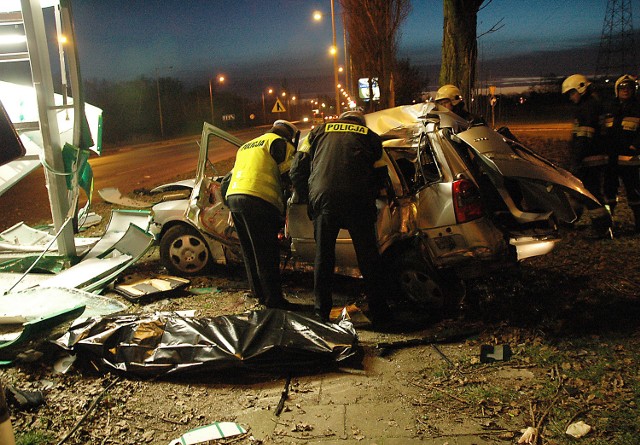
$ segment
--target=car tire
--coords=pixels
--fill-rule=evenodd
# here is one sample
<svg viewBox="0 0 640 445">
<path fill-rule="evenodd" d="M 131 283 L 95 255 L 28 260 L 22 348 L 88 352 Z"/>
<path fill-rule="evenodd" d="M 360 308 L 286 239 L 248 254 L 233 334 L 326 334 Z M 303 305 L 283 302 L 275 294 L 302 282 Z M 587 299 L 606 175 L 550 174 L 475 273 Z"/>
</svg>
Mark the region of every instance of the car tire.
<svg viewBox="0 0 640 445">
<path fill-rule="evenodd" d="M 442 315 L 446 314 L 458 306 L 466 292 L 465 283 L 452 273 L 445 274 L 437 270 L 430 261 L 426 260 L 414 249 L 408 249 L 393 257 L 393 264 L 391 268 L 392 279 L 396 292 L 401 299 L 417 306 Z"/>
<path fill-rule="evenodd" d="M 211 255 L 208 247 L 202 235 L 190 226 L 181 224 L 170 228 L 162 237 L 160 243 L 160 257 L 162 263 L 171 274 L 182 276 L 192 276 L 201 274 L 209 270 L 211 262 Z"/>
</svg>

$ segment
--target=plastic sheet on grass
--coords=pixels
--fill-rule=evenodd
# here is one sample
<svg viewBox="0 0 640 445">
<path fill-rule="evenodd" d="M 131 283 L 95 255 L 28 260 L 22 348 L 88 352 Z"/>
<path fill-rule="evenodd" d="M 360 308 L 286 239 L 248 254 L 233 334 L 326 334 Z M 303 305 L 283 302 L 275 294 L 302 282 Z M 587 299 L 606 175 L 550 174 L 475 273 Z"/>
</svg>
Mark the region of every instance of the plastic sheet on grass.
<svg viewBox="0 0 640 445">
<path fill-rule="evenodd" d="M 344 361 L 355 356 L 357 351 L 357 336 L 352 324 L 345 320 L 337 324 L 326 324 L 298 313 L 274 309 L 267 309 L 238 315 L 221 316 L 212 318 L 189 318 L 174 314 L 160 313 L 146 316 L 134 315 L 89 319 L 72 327 L 66 334 L 57 340 L 57 344 L 100 366 L 106 371 L 116 371 L 143 377 L 153 377 L 170 374 L 224 371 L 237 369 L 251 371 L 306 371 L 313 366 L 326 366 Z"/>
</svg>

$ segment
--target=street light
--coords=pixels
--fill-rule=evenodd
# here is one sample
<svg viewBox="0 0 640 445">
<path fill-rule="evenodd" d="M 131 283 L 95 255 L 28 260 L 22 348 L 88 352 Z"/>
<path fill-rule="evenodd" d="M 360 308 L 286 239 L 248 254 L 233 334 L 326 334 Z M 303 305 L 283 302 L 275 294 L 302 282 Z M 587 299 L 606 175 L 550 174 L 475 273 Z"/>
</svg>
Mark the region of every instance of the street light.
<svg viewBox="0 0 640 445">
<path fill-rule="evenodd" d="M 335 98 L 336 104 L 336 114 L 340 115 L 340 101 L 338 87 L 337 88 L 338 80 L 338 61 L 337 63 L 338 52 L 336 40 L 335 11 L 334 4 L 334 0 L 331 0 L 330 4 L 331 6 L 332 39 L 332 47 L 330 48 L 330 52 L 333 57 L 334 85 Z M 319 11 L 314 11 L 313 16 L 314 21 L 320 21 L 322 18 L 322 13 Z"/>
<path fill-rule="evenodd" d="M 262 98 L 263 118 L 263 124 L 266 124 L 267 120 L 266 119 L 266 115 L 265 96 L 265 92 L 263 89 L 262 94 Z M 273 93 L 273 89 L 272 88 L 268 88 L 267 92 L 269 93 L 267 94 L 271 94 Z"/>
<path fill-rule="evenodd" d="M 209 81 L 210 106 L 211 118 L 211 124 L 214 125 L 214 121 L 213 100 L 213 91 L 212 82 L 214 78 L 210 78 Z M 225 77 L 221 75 L 219 75 L 217 79 L 220 84 L 221 82 L 221 84 L 225 81 Z"/>
<path fill-rule="evenodd" d="M 338 80 L 338 64 L 337 59 L 338 55 L 336 39 L 335 15 L 334 10 L 334 0 L 331 0 L 331 11 L 332 31 L 333 47 L 335 50 L 333 57 L 334 81 L 334 86 L 336 102 L 336 114 L 340 116 L 340 103 L 338 87 L 337 88 Z"/>
</svg>

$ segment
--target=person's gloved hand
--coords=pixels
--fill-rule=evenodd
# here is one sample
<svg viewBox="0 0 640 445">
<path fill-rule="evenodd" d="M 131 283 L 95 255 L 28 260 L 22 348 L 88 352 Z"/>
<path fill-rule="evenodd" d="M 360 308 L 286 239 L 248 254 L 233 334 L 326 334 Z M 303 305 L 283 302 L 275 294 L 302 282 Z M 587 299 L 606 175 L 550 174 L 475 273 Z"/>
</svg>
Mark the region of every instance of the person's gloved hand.
<svg viewBox="0 0 640 445">
<path fill-rule="evenodd" d="M 288 200 L 287 203 L 289 206 L 293 204 L 298 204 L 307 202 L 307 199 L 300 193 L 295 189 L 294 188 L 291 196 Z"/>
</svg>

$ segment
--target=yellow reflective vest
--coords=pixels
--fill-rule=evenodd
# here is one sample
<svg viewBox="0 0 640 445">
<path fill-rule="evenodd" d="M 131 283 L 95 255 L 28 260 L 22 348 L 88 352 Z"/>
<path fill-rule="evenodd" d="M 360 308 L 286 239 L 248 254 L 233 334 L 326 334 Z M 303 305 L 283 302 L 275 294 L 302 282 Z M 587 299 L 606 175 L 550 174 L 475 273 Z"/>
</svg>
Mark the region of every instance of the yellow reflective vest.
<svg viewBox="0 0 640 445">
<path fill-rule="evenodd" d="M 274 205 L 280 212 L 284 211 L 283 193 L 280 176 L 289 171 L 295 149 L 291 143 L 286 142 L 286 151 L 285 160 L 278 165 L 270 153 L 271 144 L 278 139 L 285 139 L 273 133 L 267 133 L 242 145 L 237 153 L 228 190 L 226 196 L 237 194 L 244 194 L 258 197 Z"/>
</svg>

